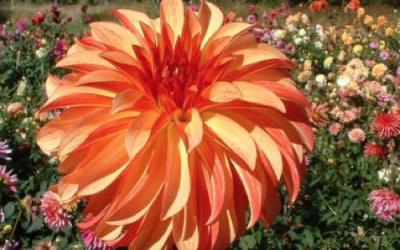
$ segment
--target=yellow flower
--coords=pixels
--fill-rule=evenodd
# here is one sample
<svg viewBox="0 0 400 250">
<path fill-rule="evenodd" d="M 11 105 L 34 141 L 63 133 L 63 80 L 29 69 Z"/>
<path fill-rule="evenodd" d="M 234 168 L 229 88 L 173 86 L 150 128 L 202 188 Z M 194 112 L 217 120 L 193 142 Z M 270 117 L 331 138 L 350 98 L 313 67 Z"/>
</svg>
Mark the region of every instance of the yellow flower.
<svg viewBox="0 0 400 250">
<path fill-rule="evenodd" d="M 379 49 L 382 50 L 385 48 L 385 44 L 386 45 L 384 40 L 381 40 L 379 43 Z"/>
<path fill-rule="evenodd" d="M 339 61 L 343 61 L 345 56 L 345 52 L 343 50 L 341 51 L 340 52 L 338 56 L 337 57 L 338 62 Z"/>
<path fill-rule="evenodd" d="M 323 67 L 326 69 L 329 69 L 331 66 L 333 62 L 333 58 L 334 57 L 330 56 L 326 58 L 325 59 L 323 63 Z"/>
<path fill-rule="evenodd" d="M 393 36 L 395 34 L 395 30 L 393 28 L 389 27 L 385 29 L 385 35 L 388 36 Z"/>
<path fill-rule="evenodd" d="M 363 46 L 359 44 L 355 45 L 353 49 L 353 53 L 357 55 L 358 56 L 360 56 L 363 50 Z"/>
<path fill-rule="evenodd" d="M 372 69 L 372 74 L 375 78 L 379 78 L 383 77 L 386 72 L 388 69 L 386 65 L 382 63 L 378 63 L 380 64 L 376 64 Z"/>
<path fill-rule="evenodd" d="M 342 40 L 345 45 L 349 45 L 353 43 L 353 37 L 348 32 L 344 32 L 341 37 Z"/>
<path fill-rule="evenodd" d="M 373 17 L 369 15 L 365 15 L 363 23 L 368 26 L 371 26 L 372 25 L 374 21 Z"/>
</svg>

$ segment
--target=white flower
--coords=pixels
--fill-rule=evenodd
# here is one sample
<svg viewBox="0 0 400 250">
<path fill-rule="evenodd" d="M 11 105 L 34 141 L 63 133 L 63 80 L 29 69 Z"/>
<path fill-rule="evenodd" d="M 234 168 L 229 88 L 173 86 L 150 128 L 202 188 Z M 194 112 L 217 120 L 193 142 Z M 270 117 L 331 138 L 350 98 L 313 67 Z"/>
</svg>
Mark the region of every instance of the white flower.
<svg viewBox="0 0 400 250">
<path fill-rule="evenodd" d="M 304 37 L 307 33 L 305 29 L 303 28 L 299 30 L 298 33 L 299 35 Z"/>
<path fill-rule="evenodd" d="M 47 44 L 47 40 L 46 39 L 42 39 L 41 42 L 42 45 L 46 45 Z"/>
<path fill-rule="evenodd" d="M 321 41 L 316 41 L 314 45 L 317 49 L 321 49 L 323 45 Z"/>
<path fill-rule="evenodd" d="M 379 180 L 384 181 L 386 183 L 388 183 L 390 180 L 390 174 L 391 174 L 389 170 L 387 169 L 382 169 L 378 171 L 378 176 Z"/>
<path fill-rule="evenodd" d="M 25 92 L 27 81 L 27 79 L 25 77 L 24 75 L 18 83 L 18 87 L 16 92 L 17 96 L 20 96 L 24 94 Z"/>
<path fill-rule="evenodd" d="M 46 51 L 45 48 L 41 47 L 35 52 L 36 57 L 40 58 L 39 59 L 44 57 L 46 55 Z"/>
<path fill-rule="evenodd" d="M 321 87 L 325 85 L 326 85 L 327 81 L 327 79 L 325 75 L 323 74 L 318 74 L 315 79 L 316 82 L 319 87 Z"/>
<path fill-rule="evenodd" d="M 272 36 L 275 41 L 279 40 L 284 38 L 286 34 L 286 31 L 285 31 L 281 29 L 278 29 L 274 31 Z"/>
<path fill-rule="evenodd" d="M 303 39 L 304 42 L 306 43 L 310 41 L 310 37 L 308 36 L 304 36 Z"/>
<path fill-rule="evenodd" d="M 326 69 L 330 69 L 331 66 L 333 62 L 333 57 L 330 56 L 326 58 L 325 59 L 323 63 L 323 67 Z"/>
<path fill-rule="evenodd" d="M 337 79 L 336 83 L 339 87 L 343 88 L 347 86 L 351 83 L 352 79 L 349 75 L 345 74 L 341 74 Z"/>
<path fill-rule="evenodd" d="M 294 39 L 294 43 L 297 45 L 301 44 L 303 41 L 303 39 L 299 37 L 295 37 Z"/>
</svg>

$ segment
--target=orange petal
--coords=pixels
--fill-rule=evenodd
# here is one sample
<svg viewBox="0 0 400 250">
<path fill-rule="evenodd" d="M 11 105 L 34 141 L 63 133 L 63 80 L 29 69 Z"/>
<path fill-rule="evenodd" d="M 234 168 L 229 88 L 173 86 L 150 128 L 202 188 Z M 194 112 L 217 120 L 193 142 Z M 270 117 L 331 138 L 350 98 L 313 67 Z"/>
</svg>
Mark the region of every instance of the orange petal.
<svg viewBox="0 0 400 250">
<path fill-rule="evenodd" d="M 256 148 L 254 141 L 248 132 L 240 125 L 233 120 L 227 117 L 217 113 L 207 112 L 202 115 L 206 125 L 216 134 L 216 136 L 224 142 L 225 146 L 230 149 L 242 159 L 243 159 L 250 168 L 253 169 L 255 168 L 256 160 L 257 157 Z"/>
<path fill-rule="evenodd" d="M 180 0 L 163 0 L 160 5 L 160 19 L 171 27 L 172 30 L 174 35 L 174 40 L 173 44 L 174 44 L 176 40 L 182 33 L 184 22 L 184 9 L 183 2 Z"/>
<path fill-rule="evenodd" d="M 275 108 L 285 114 L 286 110 L 284 103 L 272 92 L 263 86 L 252 83 L 246 82 L 238 81 L 231 83 L 239 89 L 243 96 L 242 100 L 253 103 L 259 104 L 270 107 Z"/>
<path fill-rule="evenodd" d="M 171 124 L 168 129 L 168 135 L 167 158 L 165 159 L 166 169 L 166 174 L 165 178 L 166 182 L 163 191 L 161 215 L 162 220 L 170 217 L 178 213 L 186 204 L 188 200 L 191 188 L 190 173 L 189 171 L 188 156 L 184 143 L 173 126 Z"/>
</svg>

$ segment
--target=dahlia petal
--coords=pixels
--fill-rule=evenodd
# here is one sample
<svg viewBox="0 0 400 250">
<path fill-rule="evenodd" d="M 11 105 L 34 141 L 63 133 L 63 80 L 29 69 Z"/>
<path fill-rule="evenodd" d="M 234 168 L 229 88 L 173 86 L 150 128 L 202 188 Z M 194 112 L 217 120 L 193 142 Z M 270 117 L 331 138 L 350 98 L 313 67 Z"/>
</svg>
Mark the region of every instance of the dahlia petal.
<svg viewBox="0 0 400 250">
<path fill-rule="evenodd" d="M 113 228 L 113 230 L 112 230 L 107 234 L 101 237 L 101 240 L 106 241 L 110 241 L 115 239 L 121 235 L 123 228 L 122 226 L 118 226 L 118 227 Z"/>
<path fill-rule="evenodd" d="M 188 156 L 183 141 L 179 137 L 177 132 L 173 128 L 171 124 L 168 130 L 168 144 L 166 162 L 166 168 L 165 185 L 163 191 L 162 207 L 161 218 L 164 219 L 171 217 L 180 211 L 186 204 L 189 196 L 191 184 L 189 171 Z"/>
<path fill-rule="evenodd" d="M 230 149 L 242 159 L 244 160 L 250 169 L 254 169 L 255 167 L 257 155 L 256 152 L 256 147 L 254 141 L 248 132 L 241 126 L 233 120 L 227 117 L 217 113 L 207 112 L 202 115 L 206 125 L 223 141 L 226 147 Z"/>
<path fill-rule="evenodd" d="M 275 142 L 264 130 L 259 127 L 256 126 L 250 133 L 256 143 L 258 147 L 261 151 L 267 158 L 275 174 L 277 180 L 281 179 L 283 166 L 282 160 L 282 156 L 279 148 Z"/>
<path fill-rule="evenodd" d="M 202 167 L 204 178 L 204 182 L 207 188 L 207 192 L 210 199 L 211 211 L 208 219 L 206 225 L 212 224 L 219 216 L 222 211 L 223 207 L 227 204 L 226 200 L 230 198 L 229 195 L 231 192 L 232 185 L 228 185 L 232 183 L 231 178 L 226 174 L 224 170 L 228 168 L 226 164 L 226 159 L 221 159 L 219 155 L 212 151 L 216 149 L 212 149 L 210 145 L 205 145 L 198 150 L 198 151 L 204 162 Z"/>
<path fill-rule="evenodd" d="M 156 121 L 160 116 L 159 112 L 149 111 L 143 113 L 134 121 L 129 129 L 125 142 L 125 147 L 128 153 L 130 158 L 134 158 L 145 146 L 150 138 L 153 126 Z"/>
<path fill-rule="evenodd" d="M 304 107 L 308 107 L 309 105 L 307 100 L 301 92 L 300 90 L 295 87 L 294 83 L 286 79 L 282 79 L 279 81 L 265 81 L 261 82 L 262 85 L 267 88 L 271 91 L 273 92 L 282 99 L 291 102 L 295 103 L 300 106 Z"/>
<path fill-rule="evenodd" d="M 140 178 L 136 185 L 132 189 L 126 197 L 120 202 L 122 206 L 114 211 L 112 216 L 109 219 L 108 223 L 112 225 L 125 225 L 130 224 L 139 220 L 148 210 L 158 196 L 164 183 L 164 172 L 160 171 L 159 164 L 164 160 L 166 156 L 164 151 L 160 146 L 156 146 L 158 150 L 155 152 L 156 156 L 152 160 L 149 168 L 149 172 Z"/>
<path fill-rule="evenodd" d="M 185 18 L 184 17 L 184 9 L 183 2 L 179 0 L 165 0 L 161 2 L 160 7 L 160 16 L 161 20 L 170 26 L 173 32 L 174 36 L 174 40 L 173 44 L 175 44 L 176 40 L 182 33 Z"/>
<path fill-rule="evenodd" d="M 272 92 L 263 86 L 252 83 L 246 82 L 240 82 L 239 81 L 231 83 L 238 88 L 242 94 L 243 95 L 242 100 L 253 103 L 259 104 L 270 107 L 275 108 L 285 114 L 286 110 L 284 103 Z"/>
<path fill-rule="evenodd" d="M 254 25 L 249 24 L 242 22 L 244 23 L 237 22 L 233 22 L 224 25 L 219 28 L 210 38 L 207 44 L 207 48 L 208 47 L 212 44 L 210 43 L 216 42 L 218 39 L 226 37 L 231 39 L 229 40 L 232 41 L 238 35 L 248 31 L 253 28 L 254 28 Z"/>
<path fill-rule="evenodd" d="M 63 136 L 65 132 L 75 125 L 76 122 L 81 118 L 83 114 L 88 114 L 86 113 L 90 111 L 94 108 L 74 108 L 67 110 L 51 121 L 47 123 L 45 127 L 41 128 L 37 133 L 37 143 L 43 152 L 50 155 L 58 149 L 60 145 Z"/>
<path fill-rule="evenodd" d="M 46 92 L 47 96 L 51 96 L 54 91 L 63 84 L 61 80 L 55 76 L 49 74 L 45 84 Z"/>
<path fill-rule="evenodd" d="M 102 190 L 112 183 L 118 176 L 122 169 L 126 168 L 128 164 L 128 157 L 124 148 L 118 146 L 123 142 L 124 134 L 120 134 L 110 141 L 104 140 L 92 146 L 91 150 L 89 154 L 90 156 L 84 166 L 80 167 L 79 170 L 73 172 L 63 178 L 64 183 L 79 184 L 80 192 L 83 195 L 93 194 Z M 91 176 L 86 173 L 92 169 L 96 169 L 96 171 L 92 171 Z M 105 181 L 96 182 L 96 180 L 102 179 L 103 177 Z M 84 189 L 88 186 L 88 189 Z M 89 185 L 93 183 L 93 185 Z"/>
<path fill-rule="evenodd" d="M 203 48 L 207 43 L 212 35 L 222 26 L 224 17 L 222 12 L 218 7 L 211 3 L 204 1 L 203 1 L 200 8 L 199 13 L 199 21 L 201 25 L 202 29 L 203 38 L 202 39 L 201 48 Z"/>
<path fill-rule="evenodd" d="M 153 24 L 150 18 L 145 13 L 137 11 L 126 9 L 116 9 L 112 11 L 118 18 L 121 23 L 124 27 L 128 29 L 135 34 L 144 37 L 144 34 L 141 26 L 141 22 L 153 28 Z"/>
<path fill-rule="evenodd" d="M 71 55 L 75 53 L 80 52 L 91 51 L 96 53 L 97 54 L 102 52 L 103 51 L 107 50 L 107 47 L 94 39 L 93 37 L 87 36 L 81 39 L 76 41 L 76 44 L 72 45 L 70 49 L 67 52 L 67 56 Z"/>
<path fill-rule="evenodd" d="M 189 120 L 186 125 L 184 130 L 187 137 L 188 143 L 187 151 L 189 153 L 196 147 L 201 143 L 203 136 L 203 122 L 199 113 L 196 109 L 192 109 L 188 111 Z"/>
<path fill-rule="evenodd" d="M 154 245 L 158 243 L 166 243 L 167 239 L 163 236 L 167 234 L 169 236 L 172 230 L 171 224 L 171 219 L 160 220 L 161 203 L 161 199 L 157 199 L 156 201 L 149 210 L 145 217 L 143 221 L 139 226 L 140 228 L 137 232 L 137 234 L 133 236 L 133 241 L 131 237 L 131 243 L 129 246 L 130 249 L 147 249 Z"/>
<path fill-rule="evenodd" d="M 56 65 L 56 67 L 67 68 L 73 69 L 79 71 L 88 71 L 106 69 L 114 69 L 114 67 L 111 63 L 106 60 L 102 59 L 99 55 L 99 52 L 87 51 L 81 51 L 67 56 L 60 60 Z"/>
<path fill-rule="evenodd" d="M 118 50 L 122 50 L 131 55 L 133 55 L 132 45 L 140 45 L 139 41 L 134 34 L 127 29 L 117 24 L 110 22 L 93 22 L 89 25 L 91 29 L 91 34 L 94 39 L 106 45 Z"/>
<path fill-rule="evenodd" d="M 111 113 L 118 113 L 118 112 L 133 108 L 138 101 L 143 97 L 143 93 L 137 91 L 131 90 L 127 90 L 123 91 L 116 96 L 113 100 L 111 108 Z"/>
<path fill-rule="evenodd" d="M 226 82 L 216 82 L 205 89 L 202 95 L 213 102 L 221 103 L 228 102 L 235 100 L 240 99 L 243 97 L 241 92 L 239 88 L 236 86 L 230 83 Z"/>
<path fill-rule="evenodd" d="M 253 226 L 257 221 L 260 215 L 262 207 L 262 187 L 259 180 L 252 175 L 249 171 L 240 164 L 235 162 L 231 160 L 231 162 L 245 190 L 247 197 L 249 201 L 250 209 L 250 213 L 251 213 L 249 222 L 247 226 L 249 228 Z"/>
<path fill-rule="evenodd" d="M 97 70 L 88 73 L 83 76 L 77 81 L 76 85 L 83 85 L 88 86 L 93 85 L 99 88 L 107 88 L 114 92 L 119 92 L 130 87 L 131 85 L 130 80 L 125 76 L 119 72 L 112 70 Z"/>
<path fill-rule="evenodd" d="M 197 207 L 196 195 L 197 191 L 193 190 L 189 198 L 188 205 L 179 213 L 172 219 L 173 225 L 173 236 L 175 241 L 178 248 L 183 249 L 198 249 L 199 241 L 199 232 L 197 219 L 196 215 L 197 215 L 196 207 Z"/>
<path fill-rule="evenodd" d="M 120 113 L 116 115 L 111 115 L 105 110 L 100 108 L 81 117 L 80 121 L 76 122 L 75 126 L 74 126 L 66 132 L 61 141 L 59 151 L 59 155 L 66 155 L 68 154 L 83 144 L 88 137 L 97 129 L 107 124 L 111 124 L 123 118 L 127 118 L 134 117 L 134 113 L 128 112 Z M 121 130 L 125 128 L 122 127 Z"/>
</svg>

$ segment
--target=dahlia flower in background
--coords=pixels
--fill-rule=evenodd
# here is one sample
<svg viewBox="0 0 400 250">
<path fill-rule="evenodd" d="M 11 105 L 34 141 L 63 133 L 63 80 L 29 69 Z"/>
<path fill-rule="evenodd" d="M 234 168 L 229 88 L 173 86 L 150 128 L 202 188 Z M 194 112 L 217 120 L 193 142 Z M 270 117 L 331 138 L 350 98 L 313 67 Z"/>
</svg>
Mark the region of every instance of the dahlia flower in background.
<svg viewBox="0 0 400 250">
<path fill-rule="evenodd" d="M 376 116 L 373 126 L 374 130 L 380 138 L 381 139 L 389 139 L 394 137 L 400 134 L 400 115 L 396 113 L 381 113 Z"/>
<path fill-rule="evenodd" d="M 6 166 L 2 165 L 0 165 L 0 185 L 4 185 L 9 192 L 16 193 L 17 191 L 17 184 L 18 180 L 16 175 L 14 174 L 13 174 L 12 170 L 7 171 L 7 170 Z"/>
<path fill-rule="evenodd" d="M 46 225 L 56 231 L 63 231 L 67 229 L 71 228 L 72 224 L 71 223 L 70 218 L 60 199 L 59 195 L 51 191 L 46 191 L 43 195 L 40 202 L 41 202 L 40 208 L 44 216 L 44 221 Z"/>
<path fill-rule="evenodd" d="M 91 23 L 91 34 L 74 44 L 57 66 L 74 70 L 62 79 L 50 75 L 46 83 L 48 99 L 40 111 L 63 110 L 60 115 L 48 123 L 38 132 L 37 141 L 43 151 L 60 159 L 59 171 L 65 174 L 57 185 L 51 189 L 65 207 L 82 199 L 86 201 L 85 214 L 94 216 L 80 223 L 81 230 L 88 230 L 110 247 L 128 246 L 132 249 L 156 249 L 176 247 L 180 249 L 224 249 L 260 219 L 269 226 L 280 212 L 279 186 L 284 183 L 291 203 L 296 200 L 305 171 L 305 154 L 312 150 L 314 141 L 313 131 L 308 120 L 309 104 L 290 78 L 290 72 L 294 67 L 293 63 L 274 47 L 259 43 L 251 30 L 258 26 L 245 23 L 232 22 L 225 24 L 222 12 L 212 4 L 203 1 L 197 14 L 178 0 L 162 0 L 160 18 L 151 19 L 144 13 L 123 9 L 114 11 L 122 25 L 108 22 Z M 248 207 L 250 212 L 249 221 L 245 220 Z"/>
<path fill-rule="evenodd" d="M 12 153 L 12 149 L 10 149 L 10 148 L 6 141 L 0 141 L 0 159 L 11 160 L 10 155 Z"/>
<path fill-rule="evenodd" d="M 373 191 L 369 193 L 368 199 L 371 203 L 372 211 L 376 214 L 378 218 L 386 222 L 393 221 L 396 216 L 400 215 L 400 196 L 387 188 L 378 189 Z"/>
</svg>

